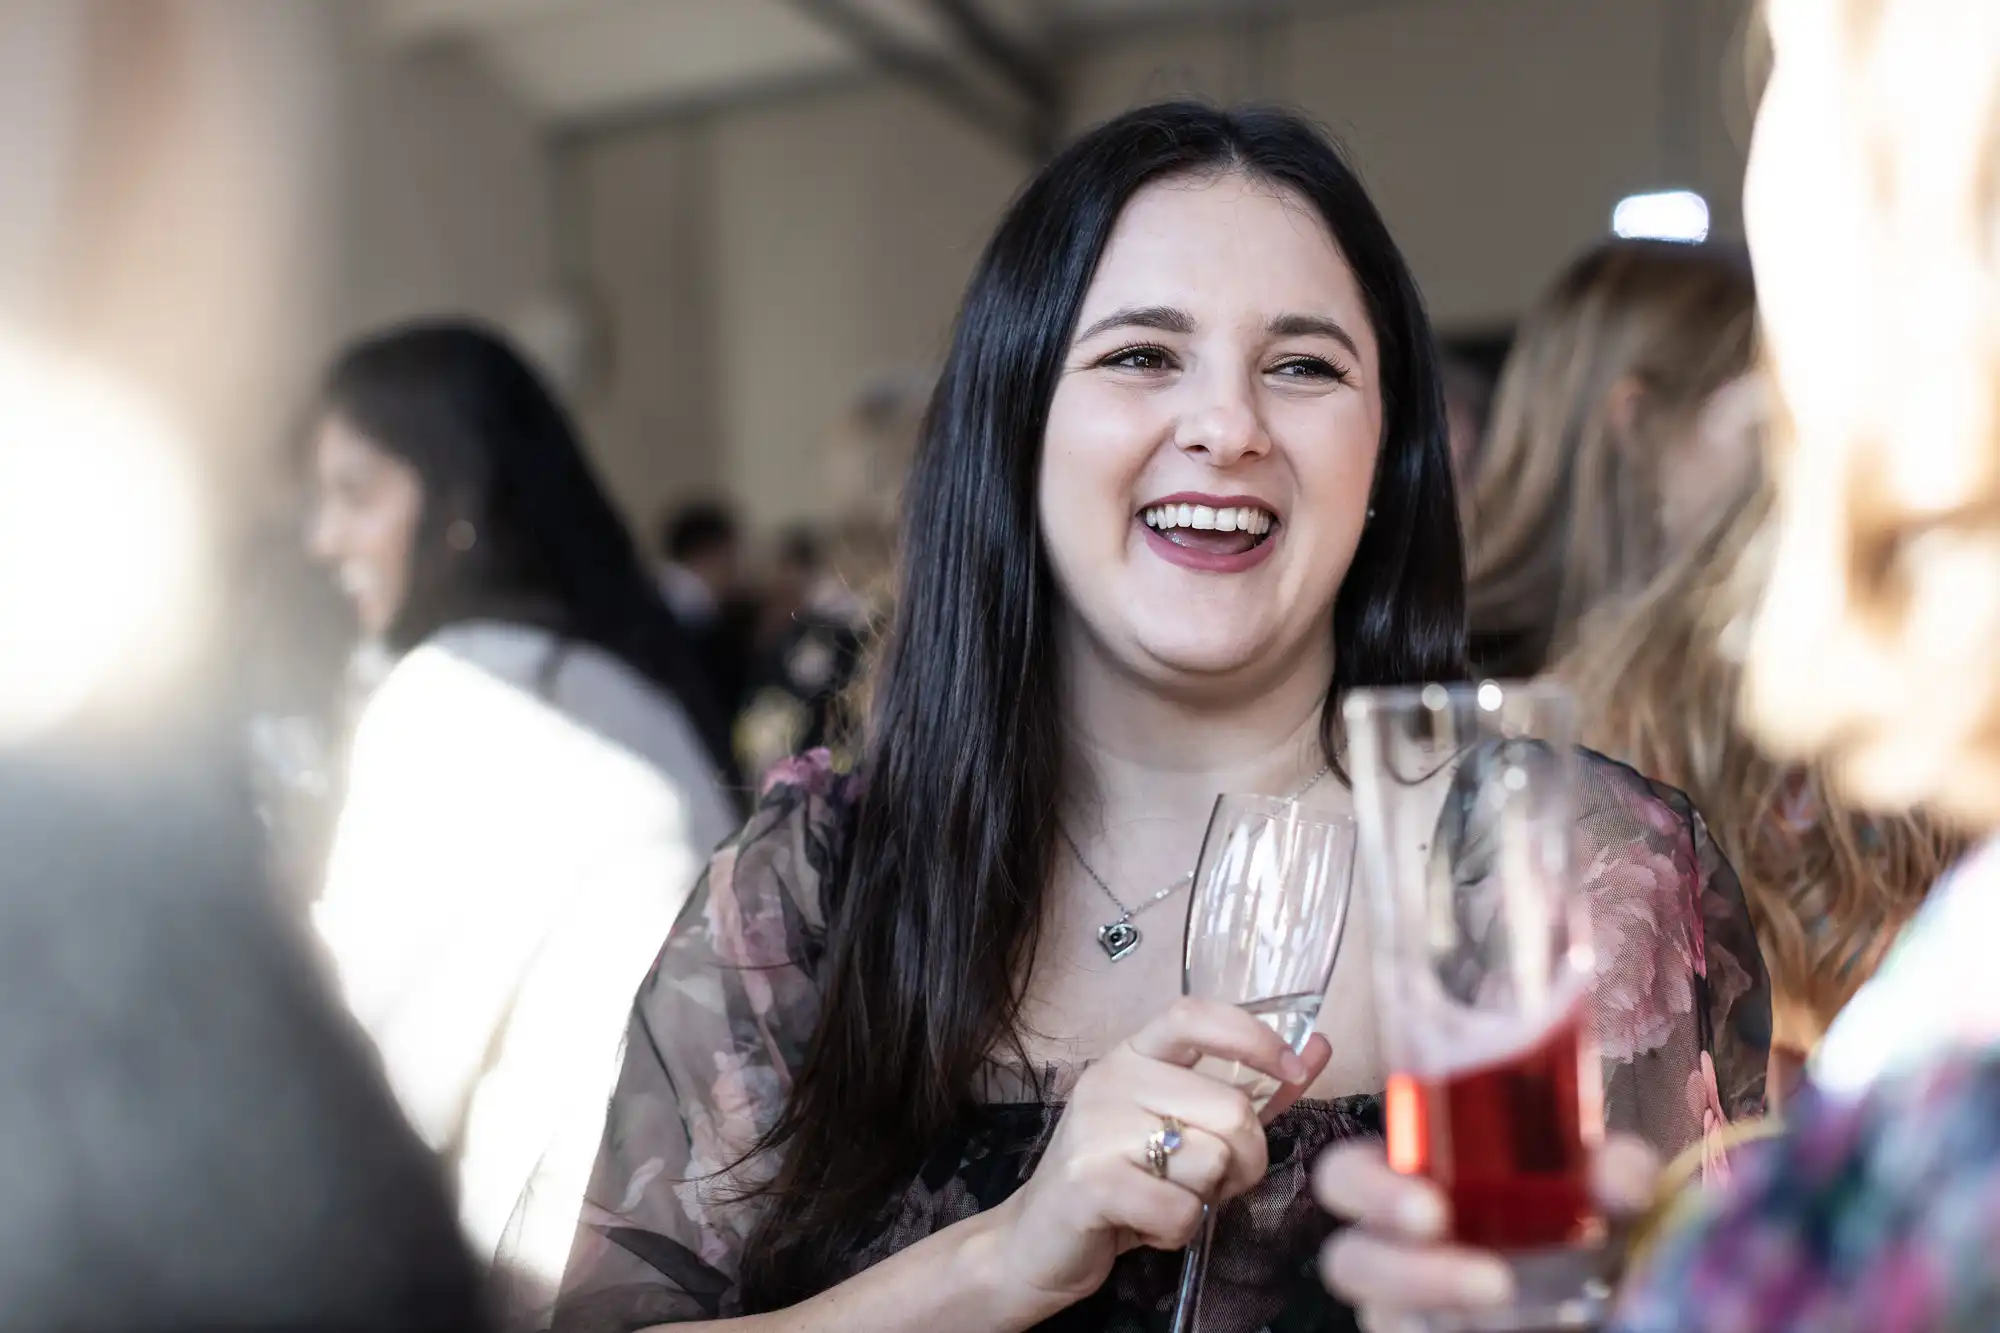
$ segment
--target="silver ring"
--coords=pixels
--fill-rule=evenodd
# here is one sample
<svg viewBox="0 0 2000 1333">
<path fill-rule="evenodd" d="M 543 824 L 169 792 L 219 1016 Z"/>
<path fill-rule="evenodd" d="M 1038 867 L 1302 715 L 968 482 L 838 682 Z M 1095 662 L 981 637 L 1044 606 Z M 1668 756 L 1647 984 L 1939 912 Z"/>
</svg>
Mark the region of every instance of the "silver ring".
<svg viewBox="0 0 2000 1333">
<path fill-rule="evenodd" d="M 1173 1116 L 1162 1116 L 1161 1127 L 1148 1137 L 1145 1147 L 1145 1159 L 1148 1167 L 1159 1179 L 1168 1179 L 1170 1159 L 1184 1144 L 1183 1123 Z"/>
</svg>

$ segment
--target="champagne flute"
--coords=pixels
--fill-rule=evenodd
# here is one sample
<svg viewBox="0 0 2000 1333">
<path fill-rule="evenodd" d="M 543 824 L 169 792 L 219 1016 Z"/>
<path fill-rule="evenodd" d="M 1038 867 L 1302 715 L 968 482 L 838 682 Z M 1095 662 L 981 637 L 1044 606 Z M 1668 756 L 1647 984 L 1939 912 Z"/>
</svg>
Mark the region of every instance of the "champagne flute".
<svg viewBox="0 0 2000 1333">
<path fill-rule="evenodd" d="M 1588 907 L 1573 865 L 1578 775 L 1573 704 L 1559 684 L 1490 682 L 1357 691 L 1344 702 L 1362 856 L 1377 914 L 1374 956 L 1379 1010 L 1390 1071 L 1385 1113 L 1390 1165 L 1434 1180 L 1450 1199 L 1453 1240 L 1501 1252 L 1515 1272 L 1518 1302 L 1507 1310 L 1430 1318 L 1432 1330 L 1549 1330 L 1597 1327 L 1608 1295 L 1597 1274 L 1602 1227 L 1588 1187 L 1589 1150 L 1602 1136 L 1601 1083 L 1586 1012 L 1593 965 Z"/>
<path fill-rule="evenodd" d="M 1356 843 L 1355 823 L 1342 815 L 1309 810 L 1296 799 L 1223 794 L 1213 808 L 1196 871 L 1184 944 L 1183 994 L 1238 1004 L 1278 1033 L 1295 1052 L 1302 1052 L 1313 1031 L 1331 976 L 1348 913 Z M 1175 1333 L 1194 1331 L 1216 1215 L 1212 1205 L 1186 1254 L 1172 1327 Z M 1270 1077 L 1234 1064 L 1212 1072 L 1248 1092 L 1260 1110 L 1280 1088 Z"/>
</svg>

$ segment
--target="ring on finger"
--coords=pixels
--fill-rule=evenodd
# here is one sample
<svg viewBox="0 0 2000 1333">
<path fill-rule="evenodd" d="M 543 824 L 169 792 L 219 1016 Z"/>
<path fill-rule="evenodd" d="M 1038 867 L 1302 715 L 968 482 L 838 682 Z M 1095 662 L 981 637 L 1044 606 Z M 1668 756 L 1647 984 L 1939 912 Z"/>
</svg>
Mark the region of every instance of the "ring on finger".
<svg viewBox="0 0 2000 1333">
<path fill-rule="evenodd" d="M 1148 1137 L 1145 1147 L 1145 1159 L 1148 1167 L 1160 1180 L 1168 1179 L 1170 1159 L 1184 1145 L 1184 1124 L 1174 1116 L 1162 1116 L 1161 1127 Z"/>
</svg>

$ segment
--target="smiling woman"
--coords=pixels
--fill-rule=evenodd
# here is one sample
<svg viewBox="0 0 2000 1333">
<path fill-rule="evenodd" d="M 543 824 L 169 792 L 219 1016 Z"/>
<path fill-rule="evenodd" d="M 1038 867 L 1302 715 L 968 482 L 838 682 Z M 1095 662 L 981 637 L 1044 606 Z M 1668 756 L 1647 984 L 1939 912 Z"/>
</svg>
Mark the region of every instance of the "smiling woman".
<svg viewBox="0 0 2000 1333">
<path fill-rule="evenodd" d="M 1362 937 L 1346 952 L 1302 1056 L 1238 1008 L 1182 998 L 1171 929 L 1217 792 L 1300 793 L 1316 807 L 1343 810 L 1337 701 L 1351 687 L 1458 677 L 1464 648 L 1461 558 L 1431 334 L 1409 272 L 1354 174 L 1321 135 L 1290 115 L 1174 104 L 1135 111 L 1084 136 L 1043 170 L 1002 220 L 970 284 L 907 492 L 902 580 L 859 773 L 837 776 L 822 759 L 798 762 L 711 870 L 642 988 L 556 1327 L 589 1330 L 742 1318 L 741 1328 L 1011 1331 L 1034 1327 L 1132 1333 L 1159 1325 L 1203 1203 L 1222 1203 L 1203 1333 L 1340 1326 L 1309 1262 L 1329 1226 L 1303 1194 L 1306 1166 L 1323 1145 L 1377 1129 L 1382 1085 Z M 1652 903 L 1707 904 L 1721 926 L 1742 914 L 1690 817 L 1633 775 L 1607 769 L 1588 828 L 1612 870 L 1666 891 L 1629 904 L 1633 946 L 1668 987 L 1642 1056 L 1683 1075 L 1753 986 L 1733 987 L 1717 1005 L 1689 976 L 1692 919 L 1659 920 Z M 1251 1066 L 1285 1086 L 1259 1114 L 1243 1091 L 1196 1070 L 1205 1057 Z M 1680 1082 L 1657 1121 L 1687 1137 Z M 1733 1095 L 1740 1066 L 1732 1051 L 1717 1057 Z"/>
<path fill-rule="evenodd" d="M 1078 315 L 1084 331 L 1075 340 L 1049 408 L 1040 502 L 1050 561 L 1079 620 L 1095 628 L 1114 658 L 1150 661 L 1155 680 L 1177 691 L 1202 690 L 1258 661 L 1282 662 L 1309 639 L 1324 659 L 1310 672 L 1321 685 L 1331 673 L 1333 603 L 1358 546 L 1383 441 L 1384 407 L 1375 321 L 1337 240 L 1292 186 L 1238 170 L 1189 181 L 1162 182 L 1138 191 L 1122 215 Z M 1428 346 L 1420 341 L 1400 348 L 1403 374 L 1431 374 Z"/>
</svg>

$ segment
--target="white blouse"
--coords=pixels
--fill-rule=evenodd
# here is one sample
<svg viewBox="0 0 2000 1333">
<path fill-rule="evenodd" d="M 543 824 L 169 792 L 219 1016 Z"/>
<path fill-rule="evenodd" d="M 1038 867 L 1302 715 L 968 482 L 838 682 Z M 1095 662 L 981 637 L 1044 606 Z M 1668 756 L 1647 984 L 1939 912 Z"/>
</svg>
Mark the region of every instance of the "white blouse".
<svg viewBox="0 0 2000 1333">
<path fill-rule="evenodd" d="M 481 621 L 444 630 L 401 660 L 365 707 L 356 731 L 348 788 L 315 921 L 348 1004 L 379 1050 L 388 1079 L 414 1126 L 455 1170 L 462 1221 L 476 1255 L 494 1264 L 516 1327 L 540 1323 L 568 1256 L 620 1061 L 632 998 L 713 848 L 733 831 L 734 819 L 695 731 L 679 705 L 609 653 L 529 627 Z"/>
</svg>

